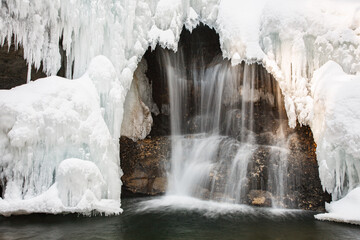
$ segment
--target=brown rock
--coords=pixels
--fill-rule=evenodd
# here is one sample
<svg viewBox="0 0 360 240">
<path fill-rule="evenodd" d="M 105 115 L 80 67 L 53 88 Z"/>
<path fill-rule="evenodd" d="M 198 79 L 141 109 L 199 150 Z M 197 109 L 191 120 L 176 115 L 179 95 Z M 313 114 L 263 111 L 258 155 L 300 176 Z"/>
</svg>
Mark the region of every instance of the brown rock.
<svg viewBox="0 0 360 240">
<path fill-rule="evenodd" d="M 261 190 L 251 190 L 248 195 L 248 200 L 249 204 L 256 206 L 269 207 L 271 207 L 272 203 L 272 194 L 269 192 Z"/>
<path fill-rule="evenodd" d="M 166 193 L 167 181 L 166 170 L 168 163 L 170 147 L 170 139 L 165 136 L 159 136 L 157 137 L 147 138 L 143 140 L 139 140 L 135 142 L 125 137 L 120 138 L 120 150 L 121 164 L 124 174 L 122 178 L 123 184 L 123 196 L 129 196 L 134 194 L 149 195 L 157 195 Z"/>
</svg>

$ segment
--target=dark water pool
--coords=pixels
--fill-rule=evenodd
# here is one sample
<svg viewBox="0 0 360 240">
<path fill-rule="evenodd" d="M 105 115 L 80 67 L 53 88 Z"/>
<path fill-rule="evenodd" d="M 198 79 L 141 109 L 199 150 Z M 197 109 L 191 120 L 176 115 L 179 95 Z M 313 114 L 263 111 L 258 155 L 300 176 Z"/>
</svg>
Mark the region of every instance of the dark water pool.
<svg viewBox="0 0 360 240">
<path fill-rule="evenodd" d="M 40 215 L 18 216 L 6 218 L 0 216 L 0 239 L 127 239 L 131 240 L 140 239 L 236 239 L 287 239 L 291 240 L 304 239 L 322 239 L 326 240 L 339 239 L 360 239 L 360 227 L 350 225 L 316 221 L 313 217 L 314 213 L 310 212 L 293 212 L 274 214 L 261 209 L 254 209 L 250 211 L 224 211 L 227 213 L 207 214 L 205 210 L 198 210 L 182 208 L 170 208 L 165 205 L 144 209 L 143 199 L 127 199 L 123 200 L 124 213 L 120 216 L 106 217 L 83 217 L 75 215 L 56 216 L 50 215 Z"/>
</svg>

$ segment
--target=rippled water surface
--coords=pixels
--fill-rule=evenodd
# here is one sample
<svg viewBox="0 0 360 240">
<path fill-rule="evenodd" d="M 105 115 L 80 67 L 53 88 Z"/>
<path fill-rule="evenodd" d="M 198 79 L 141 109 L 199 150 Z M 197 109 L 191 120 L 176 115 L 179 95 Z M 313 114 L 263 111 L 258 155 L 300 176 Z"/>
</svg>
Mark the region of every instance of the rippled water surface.
<svg viewBox="0 0 360 240">
<path fill-rule="evenodd" d="M 35 215 L 0 218 L 0 239 L 292 239 L 322 239 L 326 240 L 337 239 L 360 239 L 360 227 L 350 225 L 316 221 L 313 217 L 314 212 L 288 211 L 255 208 L 239 205 L 231 205 L 208 202 L 186 198 L 167 197 L 159 199 L 127 199 L 123 200 L 124 213 L 120 216 L 106 217 L 83 217 L 75 215 L 56 216 L 48 215 Z"/>
</svg>

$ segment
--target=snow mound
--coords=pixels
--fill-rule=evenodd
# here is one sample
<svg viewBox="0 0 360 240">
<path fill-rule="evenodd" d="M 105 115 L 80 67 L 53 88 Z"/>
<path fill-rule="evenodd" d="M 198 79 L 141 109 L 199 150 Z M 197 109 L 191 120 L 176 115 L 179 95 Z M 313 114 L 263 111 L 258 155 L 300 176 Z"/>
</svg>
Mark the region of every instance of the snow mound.
<svg viewBox="0 0 360 240">
<path fill-rule="evenodd" d="M 58 189 L 60 197 L 64 205 L 68 206 L 73 207 L 77 206 L 83 199 L 85 193 L 92 198 L 101 199 L 102 191 L 105 182 L 101 173 L 97 166 L 93 162 L 76 159 L 66 159 L 60 163 L 57 172 L 56 181 L 58 184 Z"/>
<path fill-rule="evenodd" d="M 355 224 L 360 225 L 360 187 L 355 189 L 350 192 L 342 199 L 331 203 L 326 205 L 326 209 L 329 213 L 315 215 L 315 218 L 319 220 L 323 220 L 341 222 Z"/>
<path fill-rule="evenodd" d="M 120 129 L 124 96 L 122 87 L 115 75 L 110 73 L 115 71 L 109 60 L 101 56 L 93 60 L 87 73 L 79 79 L 71 80 L 55 77 L 44 78 L 9 90 L 0 90 L 0 166 L 2 170 L 0 174 L 0 181 L 5 188 L 3 198 L 0 202 L 0 214 L 8 215 L 19 210 L 26 212 L 47 212 L 55 213 L 65 211 L 57 198 L 52 201 L 51 196 L 57 193 L 65 207 L 75 207 L 81 205 L 80 212 L 86 207 L 87 211 L 92 202 L 112 201 L 111 208 L 114 213 L 120 213 L 120 203 L 121 175 L 118 138 L 120 134 Z M 102 85 L 99 92 L 95 88 L 96 83 Z M 76 158 L 86 160 L 87 162 L 72 159 L 63 161 L 70 158 Z M 109 131 L 117 128 L 118 132 Z M 109 212 L 105 207 L 103 212 Z M 111 95 L 115 90 L 116 96 Z M 78 175 L 76 181 L 74 173 Z"/>
</svg>

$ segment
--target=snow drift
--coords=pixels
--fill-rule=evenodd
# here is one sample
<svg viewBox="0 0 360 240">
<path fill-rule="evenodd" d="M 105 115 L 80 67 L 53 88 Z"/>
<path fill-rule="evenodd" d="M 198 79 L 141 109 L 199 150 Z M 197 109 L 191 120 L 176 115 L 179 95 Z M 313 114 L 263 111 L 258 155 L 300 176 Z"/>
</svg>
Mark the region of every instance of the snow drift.
<svg viewBox="0 0 360 240">
<path fill-rule="evenodd" d="M 311 125 L 319 146 L 318 155 L 322 183 L 326 190 L 334 194 L 335 199 L 346 195 L 349 190 L 359 185 L 360 180 L 355 177 L 348 181 L 347 176 L 357 176 L 352 166 L 356 166 L 360 159 L 354 148 L 359 135 L 357 131 L 351 131 L 359 126 L 357 111 L 350 105 L 346 110 L 337 103 L 332 114 L 326 101 L 334 101 L 329 97 L 331 91 L 323 82 L 324 92 L 321 87 L 312 87 L 311 80 L 315 71 L 330 60 L 335 61 L 346 74 L 360 75 L 360 3 L 352 0 L 323 0 L 314 2 L 310 0 L 257 0 L 253 1 L 237 0 L 149 0 L 129 1 L 41 0 L 30 1 L 22 0 L 3 0 L 0 4 L 0 42 L 12 39 L 23 46 L 26 60 L 38 69 L 41 64 L 48 75 L 55 75 L 60 66 L 59 40 L 66 52 L 67 68 L 67 78 L 78 77 L 84 74 L 92 58 L 100 54 L 105 55 L 115 67 L 114 74 L 119 79 L 103 90 L 102 82 L 95 85 L 100 92 L 101 105 L 105 110 L 104 119 L 114 139 L 120 135 L 120 129 L 126 129 L 137 121 L 140 125 L 135 132 L 129 131 L 128 135 L 134 139 L 141 138 L 149 131 L 150 120 L 147 109 L 138 101 L 141 97 L 140 87 L 132 86 L 129 102 L 142 113 L 136 112 L 121 126 L 123 114 L 122 104 L 105 106 L 109 98 L 121 104 L 131 87 L 134 72 L 141 58 L 149 46 L 153 48 L 158 44 L 165 48 L 177 50 L 177 44 L 183 26 L 191 30 L 201 22 L 215 29 L 219 34 L 223 57 L 231 59 L 234 65 L 242 61 L 251 62 L 261 62 L 270 73 L 278 80 L 283 93 L 290 127 L 295 127 L 297 123 Z M 57 81 L 55 77 L 27 86 L 12 90 L 5 97 L 19 96 L 21 91 L 32 94 L 32 99 L 43 94 L 38 84 L 50 87 L 58 95 L 54 98 L 62 99 L 66 92 L 81 81 L 70 83 L 66 80 Z M 31 150 L 35 152 L 45 149 L 32 140 L 45 135 L 51 140 L 52 134 L 47 134 L 45 130 L 39 136 L 33 131 L 21 129 L 26 137 L 15 139 L 16 134 L 11 143 L 20 148 L 26 143 L 37 147 Z M 12 107 L 7 111 L 16 113 L 3 115 L 0 124 L 9 130 L 15 123 L 14 117 L 19 111 Z M 72 150 L 73 144 L 65 147 L 67 141 L 79 143 L 83 141 L 88 144 L 88 140 L 79 140 L 68 137 L 57 148 L 61 152 L 77 152 Z M 94 128 L 90 131 L 74 128 L 75 135 L 79 135 L 78 139 L 85 136 L 98 133 L 106 128 Z M 95 162 L 106 158 L 102 156 L 94 157 L 91 147 L 83 147 L 86 154 L 73 156 L 85 159 L 88 155 Z M 81 113 L 86 115 L 86 108 L 79 104 L 72 107 L 74 115 Z M 38 100 L 29 109 L 44 109 L 44 115 L 48 110 L 48 105 L 35 104 Z M 342 104 L 348 104 L 353 98 L 353 92 L 345 93 L 341 99 L 350 99 Z M 104 154 L 114 159 L 116 154 L 112 149 L 97 154 Z M 351 119 L 334 116 L 344 110 Z M 23 120 L 30 128 L 36 128 L 35 121 L 28 123 L 25 116 Z M 104 177 L 110 174 L 104 174 L 105 169 L 102 164 L 97 164 Z M 19 98 L 16 106 L 29 106 L 28 102 L 22 105 Z M 346 139 L 340 139 L 344 132 L 348 133 Z M 7 149 L 6 141 L 1 144 L 2 149 Z M 43 192 L 37 187 L 34 194 Z M 111 145 L 99 144 L 103 149 Z M 101 113 L 95 117 L 101 122 Z M 89 141 L 97 145 L 99 140 Z M 324 77 L 321 82 L 327 81 L 328 77 Z M 46 188 L 51 182 L 48 178 Z M 68 116 L 79 122 L 74 116 Z M 336 133 L 336 127 L 342 130 Z M 72 127 L 72 122 L 66 124 Z M 34 183 L 39 181 L 33 178 Z"/>
</svg>

